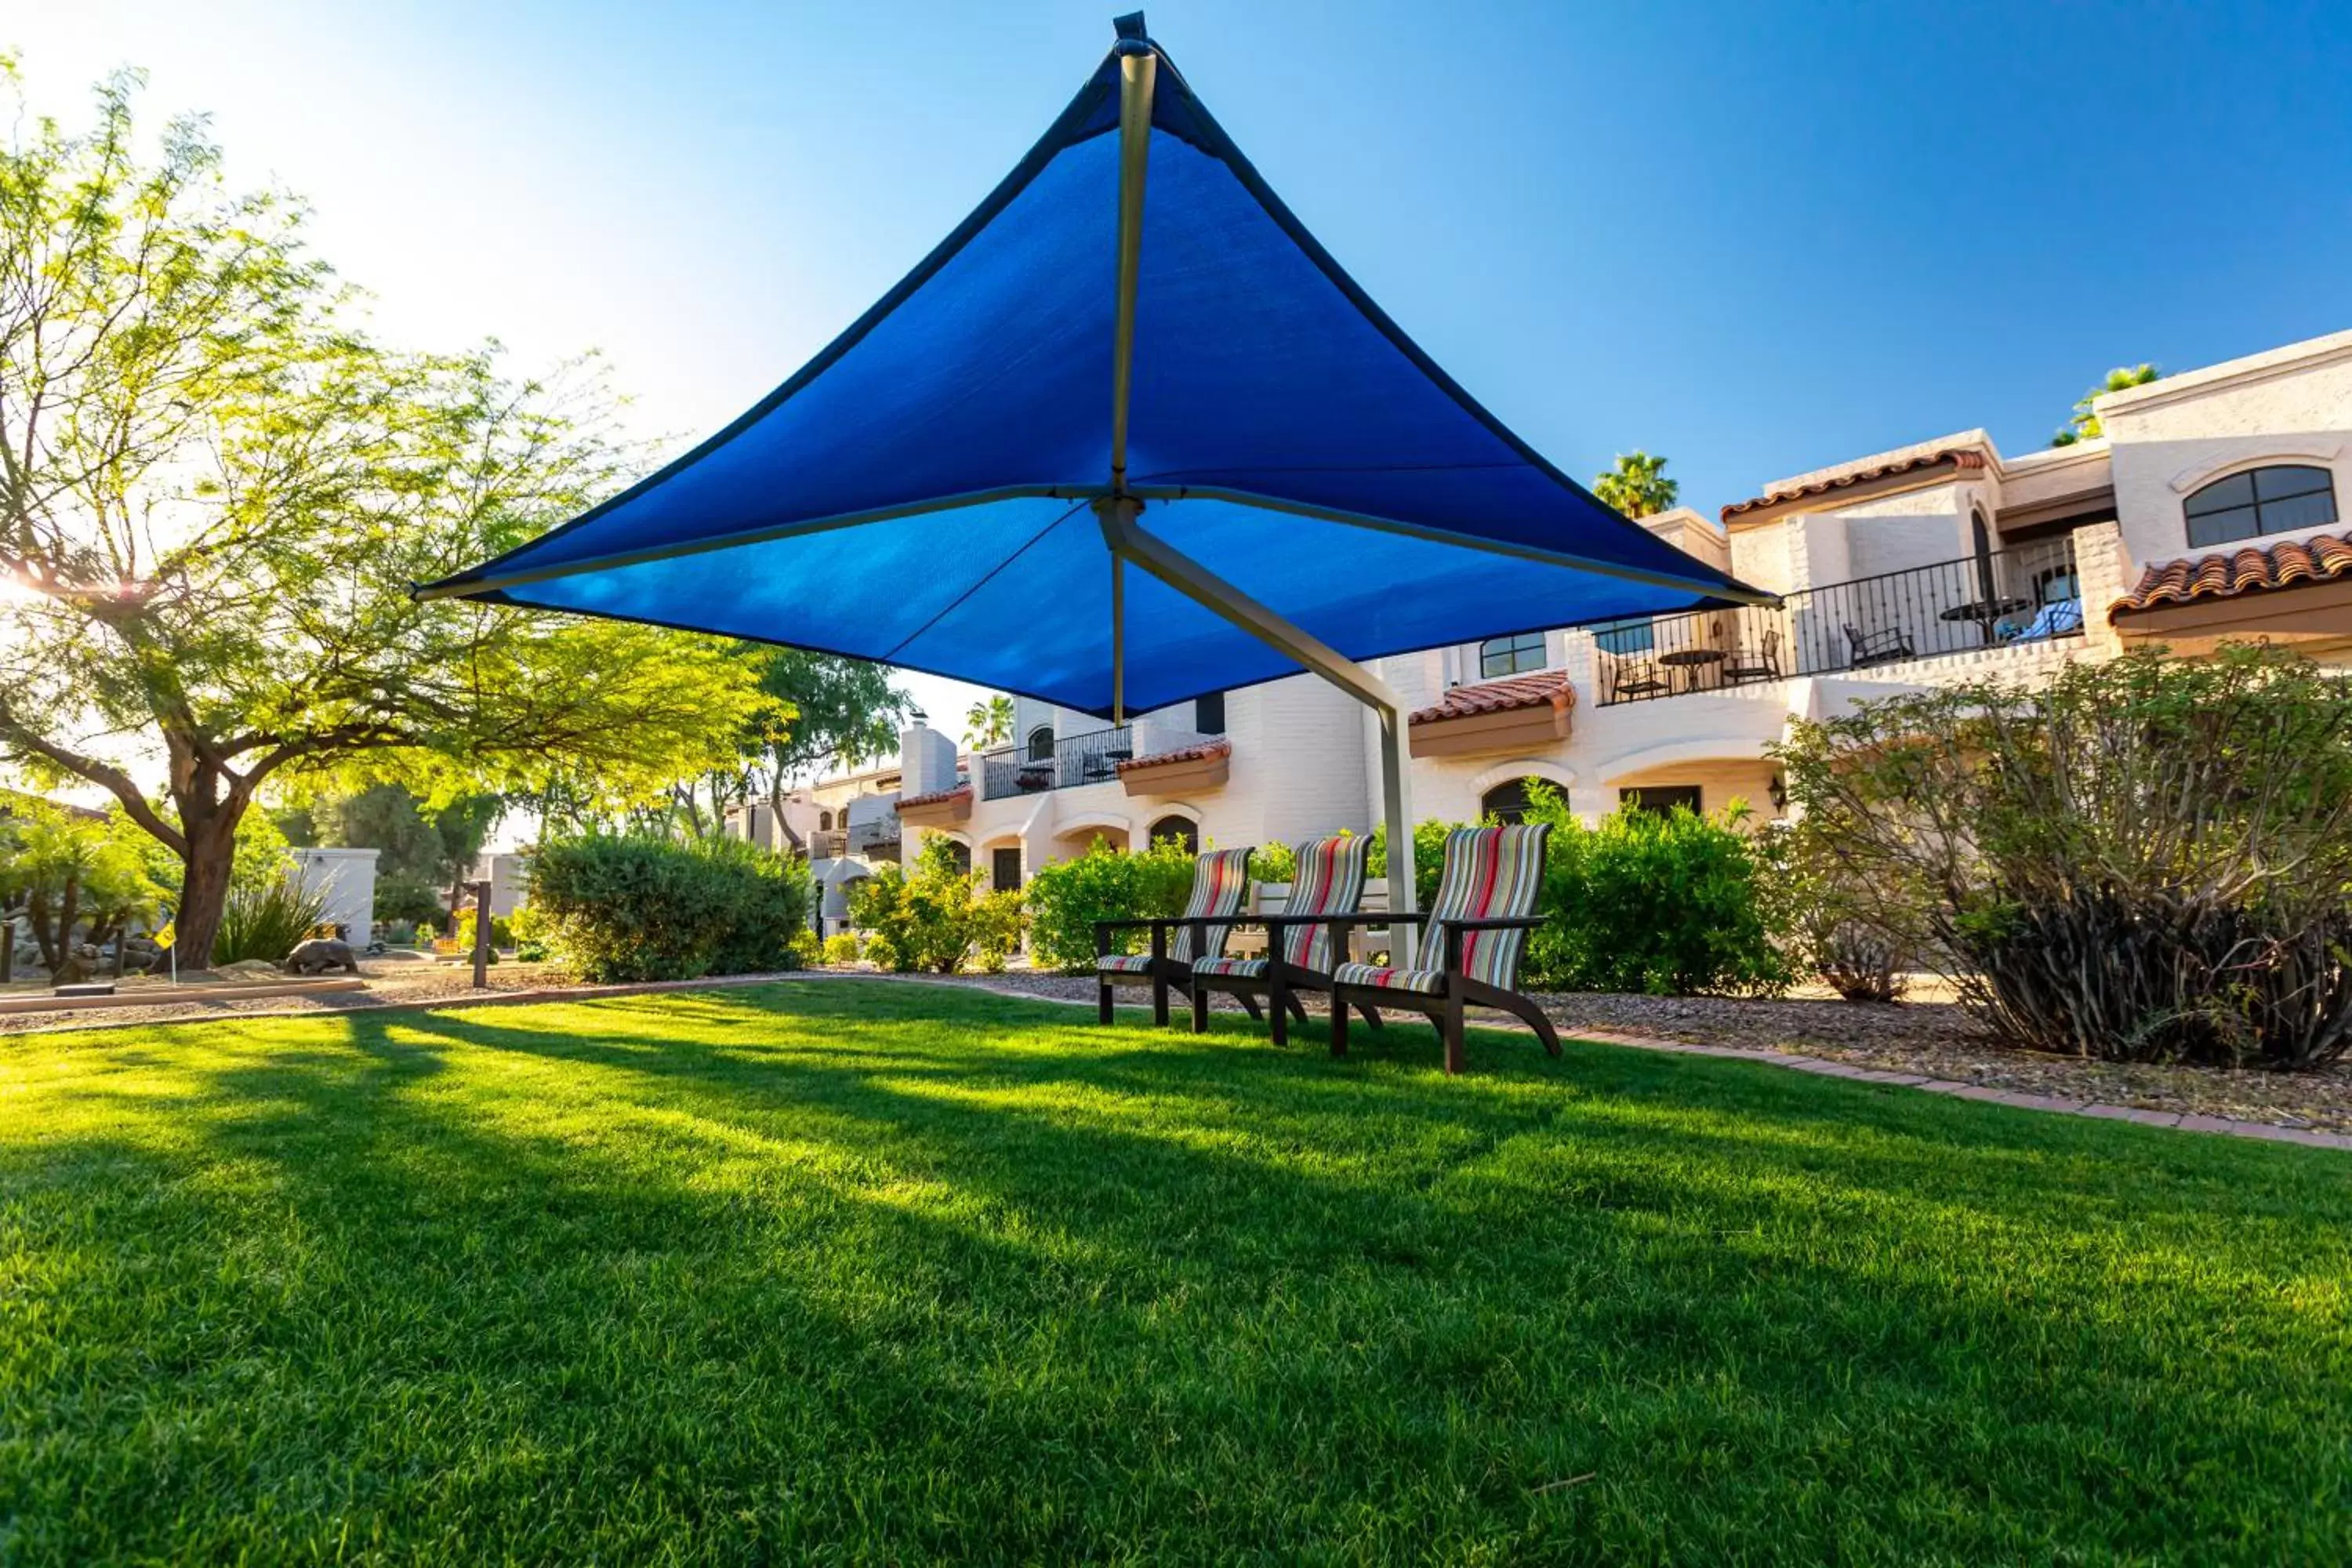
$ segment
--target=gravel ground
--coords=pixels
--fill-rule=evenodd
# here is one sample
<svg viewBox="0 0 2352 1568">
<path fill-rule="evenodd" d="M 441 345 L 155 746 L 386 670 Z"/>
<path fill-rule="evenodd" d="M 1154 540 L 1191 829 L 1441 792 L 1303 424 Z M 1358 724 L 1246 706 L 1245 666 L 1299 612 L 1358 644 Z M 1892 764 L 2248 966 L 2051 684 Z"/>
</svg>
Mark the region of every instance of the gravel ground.
<svg viewBox="0 0 2352 1568">
<path fill-rule="evenodd" d="M 0 1035 L 172 1022 L 255 1013 L 339 1012 L 475 995 L 469 963 L 449 964 L 415 961 L 362 961 L 361 977 L 368 983 L 367 990 L 331 992 L 310 995 L 228 996 L 195 1001 L 164 1001 L 170 987 L 164 981 L 135 978 L 121 983 L 121 993 L 157 992 L 157 1005 L 0 1015 Z M 571 975 L 556 964 L 504 963 L 490 966 L 488 987 L 491 992 L 528 990 L 571 984 Z M 217 975 L 218 984 L 285 982 L 292 976 L 249 972 Z"/>
<path fill-rule="evenodd" d="M 1868 1005 L 1804 998 L 1764 1000 L 1557 993 L 1536 998 L 1564 1033 L 1587 1030 L 1649 1036 L 1688 1043 L 1775 1050 L 2010 1091 L 2339 1132 L 2352 1132 L 2352 1065 L 2297 1074 L 2090 1061 L 2007 1047 L 1978 1032 L 1957 1005 L 1944 1002 Z M 1010 973 L 995 976 L 959 976 L 956 982 L 1030 994 L 1092 1002 L 1096 991 L 1091 978 Z M 1219 1010 L 1239 1010 L 1228 998 L 1217 998 Z"/>
</svg>

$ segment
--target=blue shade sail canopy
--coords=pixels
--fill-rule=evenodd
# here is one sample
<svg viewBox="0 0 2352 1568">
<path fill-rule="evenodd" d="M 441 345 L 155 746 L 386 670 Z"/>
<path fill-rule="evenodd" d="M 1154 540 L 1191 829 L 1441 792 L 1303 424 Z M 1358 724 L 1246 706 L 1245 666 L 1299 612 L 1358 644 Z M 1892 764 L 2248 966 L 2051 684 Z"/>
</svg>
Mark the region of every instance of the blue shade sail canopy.
<svg viewBox="0 0 2352 1568">
<path fill-rule="evenodd" d="M 793 377 L 723 431 L 630 489 L 529 544 L 421 592 L 656 623 L 890 662 L 1108 716 L 1121 664 L 1124 708 L 1136 711 L 1299 672 L 1301 663 L 1159 581 L 1129 572 L 1115 616 L 1112 553 L 1092 504 L 1114 494 L 1141 504 L 1136 525 L 1338 653 L 1355 660 L 1510 633 L 1763 598 L 1600 504 L 1478 406 L 1371 303 L 1273 194 L 1134 19 L 1104 63 L 1013 172 L 915 271 Z M 1122 71 L 1148 54 L 1157 81 L 1130 139 L 1141 174 L 1123 480 L 1114 476 L 1114 380 L 1121 319 Z"/>
</svg>

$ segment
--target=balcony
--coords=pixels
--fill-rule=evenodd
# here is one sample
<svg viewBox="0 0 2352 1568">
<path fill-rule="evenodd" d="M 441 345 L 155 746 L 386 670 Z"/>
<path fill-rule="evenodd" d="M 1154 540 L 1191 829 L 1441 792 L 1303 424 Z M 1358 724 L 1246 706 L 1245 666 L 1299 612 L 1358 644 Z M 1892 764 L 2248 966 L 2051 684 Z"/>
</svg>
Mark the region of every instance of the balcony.
<svg viewBox="0 0 2352 1568">
<path fill-rule="evenodd" d="M 982 754 L 977 761 L 981 800 L 993 800 L 1087 784 L 1116 783 L 1118 764 L 1138 755 L 1136 728 L 1122 726 L 1057 739 L 1051 749 L 1005 748 Z M 1153 730 L 1145 740 L 1154 753 L 1193 743 L 1203 738 L 1184 731 Z"/>
<path fill-rule="evenodd" d="M 1600 706 L 1727 689 L 1801 676 L 1860 673 L 1888 666 L 2002 647 L 2026 647 L 2083 635 L 2083 614 L 2072 537 L 2064 536 L 2014 548 L 1811 589 L 1788 595 L 1778 606 L 1746 606 L 1622 623 L 1598 631 Z"/>
</svg>

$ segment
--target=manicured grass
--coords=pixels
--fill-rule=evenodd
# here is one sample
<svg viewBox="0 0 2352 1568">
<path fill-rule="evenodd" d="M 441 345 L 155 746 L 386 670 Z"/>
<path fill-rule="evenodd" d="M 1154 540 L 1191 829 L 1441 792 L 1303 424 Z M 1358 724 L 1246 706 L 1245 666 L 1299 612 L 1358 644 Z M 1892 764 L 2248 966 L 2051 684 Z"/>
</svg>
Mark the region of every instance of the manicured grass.
<svg viewBox="0 0 2352 1568">
<path fill-rule="evenodd" d="M 198 1026 L 0 1042 L 0 1561 L 880 1561 L 2344 1562 L 2352 1547 L 2352 1159 L 2029 1113 L 1729 1063 L 1576 1045 L 1556 1064 L 1517 1037 L 1474 1039 L 1474 1076 L 1446 1082 L 1426 1028 L 1396 1026 L 1339 1064 L 1311 1045 L 1278 1054 L 1235 1026 L 1202 1040 L 940 988 L 817 983 L 564 1005 Z"/>
</svg>

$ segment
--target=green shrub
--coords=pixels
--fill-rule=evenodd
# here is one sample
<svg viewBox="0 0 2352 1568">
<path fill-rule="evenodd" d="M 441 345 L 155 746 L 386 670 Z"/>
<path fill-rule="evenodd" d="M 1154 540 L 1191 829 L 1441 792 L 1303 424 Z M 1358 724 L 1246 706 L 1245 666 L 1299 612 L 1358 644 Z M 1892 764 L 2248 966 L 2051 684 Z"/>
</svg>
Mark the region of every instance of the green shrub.
<svg viewBox="0 0 2352 1568">
<path fill-rule="evenodd" d="M 1665 816 L 1625 806 L 1589 829 L 1569 811 L 1558 789 L 1531 782 L 1527 821 L 1549 823 L 1541 907 L 1547 924 L 1531 935 L 1522 965 L 1522 984 L 1532 989 L 1670 994 L 1776 993 L 1789 983 L 1788 963 L 1774 936 L 1772 891 L 1766 858 L 1743 827 L 1745 806 L 1707 817 L 1680 806 Z"/>
<path fill-rule="evenodd" d="M 1094 925 L 1097 921 L 1167 917 L 1182 913 L 1192 883 L 1194 858 L 1174 843 L 1160 843 L 1142 852 L 1118 852 L 1098 839 L 1086 855 L 1036 869 L 1026 887 L 1032 961 L 1039 967 L 1067 973 L 1092 973 L 1096 957 Z M 1112 932 L 1112 951 L 1133 952 L 1143 937 L 1135 931 Z"/>
<path fill-rule="evenodd" d="M 806 930 L 810 887 L 805 863 L 778 856 L 743 840 L 718 837 L 682 841 L 647 835 L 593 835 L 542 842 L 531 864 L 531 904 L 546 920 L 551 951 L 589 981 L 691 979 L 708 974 L 758 973 L 791 967 L 795 933 Z"/>
<path fill-rule="evenodd" d="M 1442 868 L 1444 843 L 1449 834 L 1459 825 L 1433 820 L 1421 822 L 1414 830 L 1414 879 L 1418 910 L 1428 910 L 1433 902 Z M 1387 836 L 1385 823 L 1374 827 L 1367 858 L 1367 878 L 1385 879 L 1387 875 Z"/>
<path fill-rule="evenodd" d="M 862 955 L 859 939 L 852 932 L 840 932 L 824 940 L 821 952 L 822 963 L 829 966 L 845 966 L 856 963 Z"/>
<path fill-rule="evenodd" d="M 2046 1050 L 2113 1059 L 2265 1063 L 2293 1069 L 2326 1065 L 2352 1047 L 2352 683 L 2288 651 L 2241 645 L 2193 661 L 2147 649 L 2105 663 L 2075 663 L 2035 689 L 1989 680 L 1891 699 L 1822 722 L 1795 724 L 1779 754 L 1807 823 L 1833 852 L 1843 887 L 1863 891 L 1858 915 L 1898 946 L 1908 925 L 1925 931 L 1925 956 L 1956 980 L 1965 1007 L 2000 1038 Z"/>
<path fill-rule="evenodd" d="M 458 911 L 453 935 L 463 952 L 471 952 L 474 944 L 477 910 L 469 904 Z M 518 945 L 511 917 L 494 914 L 491 918 L 490 939 L 493 949 L 505 949 Z"/>
<path fill-rule="evenodd" d="M 323 896 L 306 892 L 283 874 L 272 874 L 244 879 L 233 879 L 226 898 L 211 956 L 215 966 L 256 959 L 279 963 L 321 922 L 326 904 Z"/>
<path fill-rule="evenodd" d="M 978 949 L 982 966 L 999 970 L 1021 937 L 1023 916 L 1021 893 L 988 894 L 979 876 L 958 868 L 950 841 L 934 837 L 926 843 L 911 877 L 899 867 L 887 865 L 850 889 L 852 923 L 874 932 L 867 957 L 897 972 L 929 971 L 955 973 Z"/>
<path fill-rule="evenodd" d="M 439 921 L 445 914 L 435 889 L 418 879 L 395 874 L 377 879 L 373 893 L 373 919 L 383 923 L 404 922 L 411 926 Z"/>
<path fill-rule="evenodd" d="M 1253 852 L 1249 871 L 1252 881 L 1276 884 L 1288 884 L 1295 879 L 1297 868 L 1295 847 L 1287 844 L 1274 842 L 1257 847 Z"/>
<path fill-rule="evenodd" d="M 540 962 L 549 957 L 551 952 L 551 924 L 546 916 L 528 904 L 518 908 L 505 922 L 507 931 L 512 941 L 518 960 L 521 962 Z M 499 926 L 494 921 L 493 936 L 497 940 Z"/>
<path fill-rule="evenodd" d="M 895 973 L 907 973 L 911 965 L 901 965 L 895 947 L 885 938 L 877 933 L 865 938 L 865 955 L 866 960 L 877 967 Z"/>
</svg>

